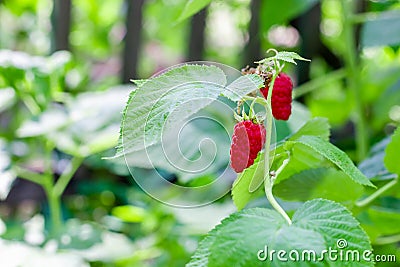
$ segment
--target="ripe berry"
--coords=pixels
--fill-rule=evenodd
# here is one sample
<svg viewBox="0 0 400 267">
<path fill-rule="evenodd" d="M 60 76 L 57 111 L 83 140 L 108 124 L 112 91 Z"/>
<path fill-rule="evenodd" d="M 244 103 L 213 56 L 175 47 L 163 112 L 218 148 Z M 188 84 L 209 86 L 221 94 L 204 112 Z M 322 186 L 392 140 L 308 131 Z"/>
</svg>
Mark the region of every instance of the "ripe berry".
<svg viewBox="0 0 400 267">
<path fill-rule="evenodd" d="M 271 99 L 272 113 L 275 119 L 280 120 L 287 120 L 291 114 L 291 110 L 292 94 L 293 85 L 292 81 L 288 75 L 282 72 L 277 76 L 275 81 Z M 260 89 L 264 97 L 267 98 L 268 94 L 269 86 L 264 86 L 266 87 Z"/>
<path fill-rule="evenodd" d="M 234 128 L 234 132 L 232 138 L 232 142 L 230 152 L 231 165 L 234 170 L 238 173 L 242 172 L 246 168 L 252 165 L 257 156 L 258 152 L 262 149 L 266 136 L 266 130 L 262 124 L 257 124 L 250 120 L 246 120 L 237 123 Z"/>
</svg>

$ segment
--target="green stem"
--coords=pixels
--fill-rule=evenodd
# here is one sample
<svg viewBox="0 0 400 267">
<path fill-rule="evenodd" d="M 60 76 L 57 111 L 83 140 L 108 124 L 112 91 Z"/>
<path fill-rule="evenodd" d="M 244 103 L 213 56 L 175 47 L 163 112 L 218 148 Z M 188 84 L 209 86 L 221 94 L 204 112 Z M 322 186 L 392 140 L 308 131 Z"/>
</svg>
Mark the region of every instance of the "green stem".
<svg viewBox="0 0 400 267">
<path fill-rule="evenodd" d="M 400 234 L 397 234 L 395 235 L 381 237 L 379 237 L 372 243 L 375 245 L 383 245 L 395 243 L 400 242 Z"/>
<path fill-rule="evenodd" d="M 352 21 L 352 19 L 355 1 L 349 0 L 341 0 L 343 19 L 343 33 L 346 50 L 345 48 L 344 60 L 347 71 L 347 82 L 355 100 L 356 112 L 355 124 L 357 156 L 358 161 L 362 160 L 366 156 L 368 148 L 368 137 L 366 128 L 366 124 L 364 112 L 364 106 L 361 95 L 362 95 L 359 73 L 359 66 L 357 66 L 357 54 L 356 43 Z"/>
<path fill-rule="evenodd" d="M 83 158 L 79 157 L 76 157 L 72 158 L 68 166 L 67 167 L 63 172 L 56 183 L 55 184 L 53 190 L 54 195 L 58 197 L 61 197 L 64 191 L 75 173 L 78 168 L 81 164 L 83 160 Z"/>
<path fill-rule="evenodd" d="M 374 20 L 378 18 L 380 16 L 386 12 L 364 12 L 366 13 L 353 14 L 351 18 L 351 22 L 355 24 L 360 24 L 370 20 Z"/>
<path fill-rule="evenodd" d="M 48 199 L 49 211 L 51 226 L 51 234 L 53 237 L 57 237 L 60 233 L 62 229 L 63 224 L 62 220 L 61 205 L 61 201 L 60 197 L 55 194 L 54 193 L 53 188 L 54 184 L 52 183 L 45 186 L 44 189 Z"/>
<path fill-rule="evenodd" d="M 62 227 L 61 201 L 59 196 L 54 193 L 54 178 L 52 166 L 52 152 L 55 145 L 45 139 L 45 156 L 44 154 L 45 166 L 44 183 L 43 187 L 48 199 L 49 211 L 51 226 L 51 234 L 53 237 L 57 237 L 61 231 Z"/>
<path fill-rule="evenodd" d="M 272 207 L 286 220 L 289 225 L 292 224 L 291 220 L 284 210 L 279 204 L 274 197 L 272 192 L 273 184 L 273 180 L 270 175 L 270 152 L 271 138 L 273 117 L 271 107 L 271 103 L 272 93 L 275 81 L 279 73 L 276 71 L 273 76 L 269 87 L 270 89 L 268 93 L 267 100 L 259 97 L 256 98 L 249 96 L 242 97 L 244 101 L 249 100 L 253 101 L 253 103 L 257 103 L 263 105 L 266 111 L 266 134 L 267 132 L 264 150 L 265 151 L 264 166 L 264 176 L 265 174 L 264 181 L 264 187 L 266 196 Z M 277 66 L 277 64 L 274 65 Z"/>
<path fill-rule="evenodd" d="M 271 205 L 278 213 L 282 215 L 282 216 L 287 222 L 290 226 L 292 223 L 290 217 L 288 216 L 284 210 L 279 204 L 274 197 L 272 192 L 273 184 L 271 180 L 269 174 L 268 176 L 265 180 L 264 186 L 265 184 L 265 190 L 266 196 Z"/>
<path fill-rule="evenodd" d="M 44 176 L 40 174 L 36 173 L 21 167 L 17 166 L 16 165 L 13 169 L 18 177 L 32 182 L 38 184 L 42 186 L 44 185 Z"/>
<path fill-rule="evenodd" d="M 292 223 L 291 220 L 284 210 L 279 204 L 274 197 L 272 191 L 273 185 L 273 181 L 270 175 L 270 148 L 271 142 L 272 124 L 273 118 L 271 106 L 272 93 L 274 86 L 275 81 L 277 76 L 278 76 L 278 72 L 275 72 L 273 76 L 270 84 L 266 103 L 264 105 L 266 112 L 266 119 L 267 123 L 266 132 L 267 133 L 266 138 L 264 152 L 265 150 L 264 167 L 264 187 L 266 196 L 272 207 L 287 221 L 289 225 Z M 277 66 L 277 64 L 274 65 Z"/>
<path fill-rule="evenodd" d="M 361 207 L 365 207 L 377 198 L 397 184 L 398 180 L 399 179 L 395 179 L 390 182 L 386 184 L 377 190 L 372 194 L 366 198 L 356 202 L 356 206 Z"/>
<path fill-rule="evenodd" d="M 265 149 L 265 157 L 264 161 L 265 167 L 265 175 L 264 180 L 270 179 L 270 174 L 269 176 L 270 168 L 270 145 L 271 141 L 272 125 L 273 118 L 271 106 L 272 93 L 274 86 L 275 80 L 279 73 L 275 72 L 273 75 L 271 82 L 269 86 L 269 89 L 267 97 L 266 105 L 264 105 L 264 106 L 266 110 L 266 116 L 267 126 L 266 130 L 267 136 L 266 134 Z"/>
</svg>

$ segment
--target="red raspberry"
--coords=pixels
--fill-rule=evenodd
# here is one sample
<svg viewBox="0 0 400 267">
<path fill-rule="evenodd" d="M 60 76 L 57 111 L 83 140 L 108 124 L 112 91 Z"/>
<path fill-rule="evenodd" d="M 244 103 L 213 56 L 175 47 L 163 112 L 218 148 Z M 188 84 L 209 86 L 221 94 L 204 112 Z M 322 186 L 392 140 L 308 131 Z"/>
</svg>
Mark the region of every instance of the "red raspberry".
<svg viewBox="0 0 400 267">
<path fill-rule="evenodd" d="M 292 81 L 288 75 L 282 72 L 277 76 L 275 81 L 273 90 L 272 95 L 271 103 L 272 107 L 272 113 L 275 119 L 280 120 L 287 120 L 291 114 L 291 110 L 292 94 L 293 85 Z M 264 97 L 267 98 L 269 89 L 267 85 L 266 87 L 260 89 Z"/>
<path fill-rule="evenodd" d="M 257 156 L 258 152 L 262 149 L 266 136 L 266 131 L 263 125 L 254 123 L 250 120 L 246 120 L 237 123 L 234 128 L 234 132 L 232 138 L 232 142 L 230 152 L 231 165 L 234 170 L 238 173 L 242 172 L 246 168 L 252 165 Z"/>
</svg>

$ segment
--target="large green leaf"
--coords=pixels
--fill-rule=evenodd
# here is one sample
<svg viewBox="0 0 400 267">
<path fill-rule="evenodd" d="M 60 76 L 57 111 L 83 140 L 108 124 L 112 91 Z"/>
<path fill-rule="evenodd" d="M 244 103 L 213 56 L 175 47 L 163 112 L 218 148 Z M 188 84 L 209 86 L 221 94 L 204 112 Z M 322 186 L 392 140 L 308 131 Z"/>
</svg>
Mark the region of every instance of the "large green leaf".
<svg viewBox="0 0 400 267">
<path fill-rule="evenodd" d="M 225 219 L 215 228 L 210 232 L 200 244 L 191 261 L 187 266 L 194 267 L 216 266 L 220 267 L 231 266 L 241 267 L 254 266 L 291 266 L 289 263 L 301 266 L 373 266 L 373 262 L 359 261 L 361 262 L 330 261 L 326 254 L 324 259 L 320 259 L 322 250 L 337 249 L 338 239 L 348 243 L 343 252 L 347 250 L 356 250 L 361 256 L 364 250 L 372 250 L 368 237 L 348 210 L 339 204 L 327 200 L 317 199 L 305 203 L 294 215 L 292 225 L 288 225 L 286 221 L 274 210 L 258 208 L 248 209 L 238 212 Z M 303 251 L 315 251 L 315 262 L 311 252 L 309 260 L 293 262 L 287 255 L 294 249 L 301 255 Z M 274 251 L 285 250 L 287 261 L 279 261 L 275 254 L 272 262 L 269 252 Z M 264 250 L 268 253 L 266 261 L 258 259 L 264 257 Z"/>
<path fill-rule="evenodd" d="M 141 150 L 132 152 L 124 156 L 128 165 L 143 168 L 156 168 L 165 170 L 175 174 L 178 178 L 180 182 L 185 183 L 195 178 L 212 174 L 216 174 L 219 170 L 225 168 L 229 162 L 229 151 L 231 140 L 229 134 L 226 129 L 232 129 L 234 124 L 232 113 L 230 107 L 223 105 L 218 101 L 216 101 L 203 109 L 177 127 L 163 134 L 161 142 Z"/>
<path fill-rule="evenodd" d="M 363 194 L 363 186 L 360 185 L 348 178 L 346 174 L 334 168 L 319 168 L 317 169 L 313 169 L 305 170 L 299 173 L 295 174 L 289 178 L 274 186 L 273 191 L 276 196 L 282 199 L 292 201 L 305 201 L 317 198 L 323 198 L 339 202 L 349 207 L 353 205 L 356 200 Z M 340 184 L 340 190 L 331 190 L 339 184 Z"/>
<path fill-rule="evenodd" d="M 316 154 L 320 154 L 335 165 L 351 178 L 354 181 L 362 185 L 367 185 L 372 187 L 376 187 L 370 182 L 370 180 L 364 176 L 361 172 L 354 164 L 345 152 L 341 151 L 341 150 L 330 143 L 318 137 L 312 136 L 303 136 L 298 139 L 299 140 L 286 142 L 285 145 L 286 149 L 289 150 L 297 143 L 300 143 L 312 149 Z"/>
<path fill-rule="evenodd" d="M 376 19 L 366 21 L 364 24 L 361 33 L 361 42 L 363 47 L 383 46 L 388 45 L 396 45 L 400 44 L 400 34 L 399 36 L 400 28 L 400 11 L 389 11 L 381 13 Z"/>
<path fill-rule="evenodd" d="M 359 251 L 360 255 L 360 261 L 340 261 L 330 262 L 331 266 L 353 266 L 357 267 L 364 266 L 373 266 L 374 262 L 368 262 L 362 259 L 363 252 L 367 250 L 372 251 L 370 242 L 364 230 L 360 227 L 360 223 L 353 217 L 350 211 L 343 206 L 332 201 L 321 199 L 316 199 L 306 203 L 296 211 L 292 219 L 293 224 L 305 229 L 312 230 L 321 233 L 324 238 L 326 246 L 334 249 L 338 249 L 338 245 L 342 246 L 345 245 L 344 252 L 354 250 Z"/>
<path fill-rule="evenodd" d="M 159 143 L 163 134 L 179 126 L 179 124 L 191 115 L 197 112 L 214 101 L 222 91 L 226 83 L 226 78 L 224 72 L 215 66 L 185 65 L 172 69 L 148 81 L 131 94 L 125 109 L 123 116 L 123 121 L 121 127 L 121 138 L 123 146 L 119 147 L 116 156 L 120 156 L 144 149 L 152 145 Z"/>
<path fill-rule="evenodd" d="M 178 22 L 180 22 L 192 16 L 198 12 L 209 4 L 210 4 L 212 0 L 188 0 L 186 4 L 183 11 L 178 19 Z"/>
<path fill-rule="evenodd" d="M 309 9 L 319 1 L 317 0 L 283 0 L 279 1 L 262 1 L 262 5 L 260 10 L 261 14 L 260 19 L 260 25 L 262 32 L 267 32 L 270 27 L 275 24 L 281 24 L 287 22 L 293 18 L 303 13 Z"/>
<path fill-rule="evenodd" d="M 391 140 L 388 144 L 385 150 L 384 164 L 389 171 L 397 174 L 400 175 L 399 153 L 400 149 L 400 128 L 397 128 L 397 129 L 392 136 Z"/>
</svg>

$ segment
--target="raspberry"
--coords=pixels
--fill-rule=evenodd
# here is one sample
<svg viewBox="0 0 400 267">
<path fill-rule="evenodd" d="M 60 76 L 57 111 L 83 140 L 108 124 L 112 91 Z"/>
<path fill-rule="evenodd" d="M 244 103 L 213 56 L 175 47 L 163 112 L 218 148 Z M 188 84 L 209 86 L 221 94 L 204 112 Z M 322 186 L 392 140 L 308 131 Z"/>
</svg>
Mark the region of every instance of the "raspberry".
<svg viewBox="0 0 400 267">
<path fill-rule="evenodd" d="M 266 136 L 266 130 L 262 124 L 257 124 L 250 120 L 246 120 L 237 123 L 234 128 L 234 130 L 230 152 L 231 165 L 234 170 L 238 173 L 242 172 L 246 168 L 252 165 L 257 156 L 258 152 L 262 149 Z"/>
<path fill-rule="evenodd" d="M 292 94 L 293 84 L 289 76 L 285 73 L 281 72 L 277 77 L 275 81 L 271 99 L 272 113 L 275 119 L 280 120 L 287 120 L 291 114 L 291 110 Z M 266 99 L 268 95 L 269 86 L 264 86 L 266 87 L 259 89 Z"/>
</svg>

